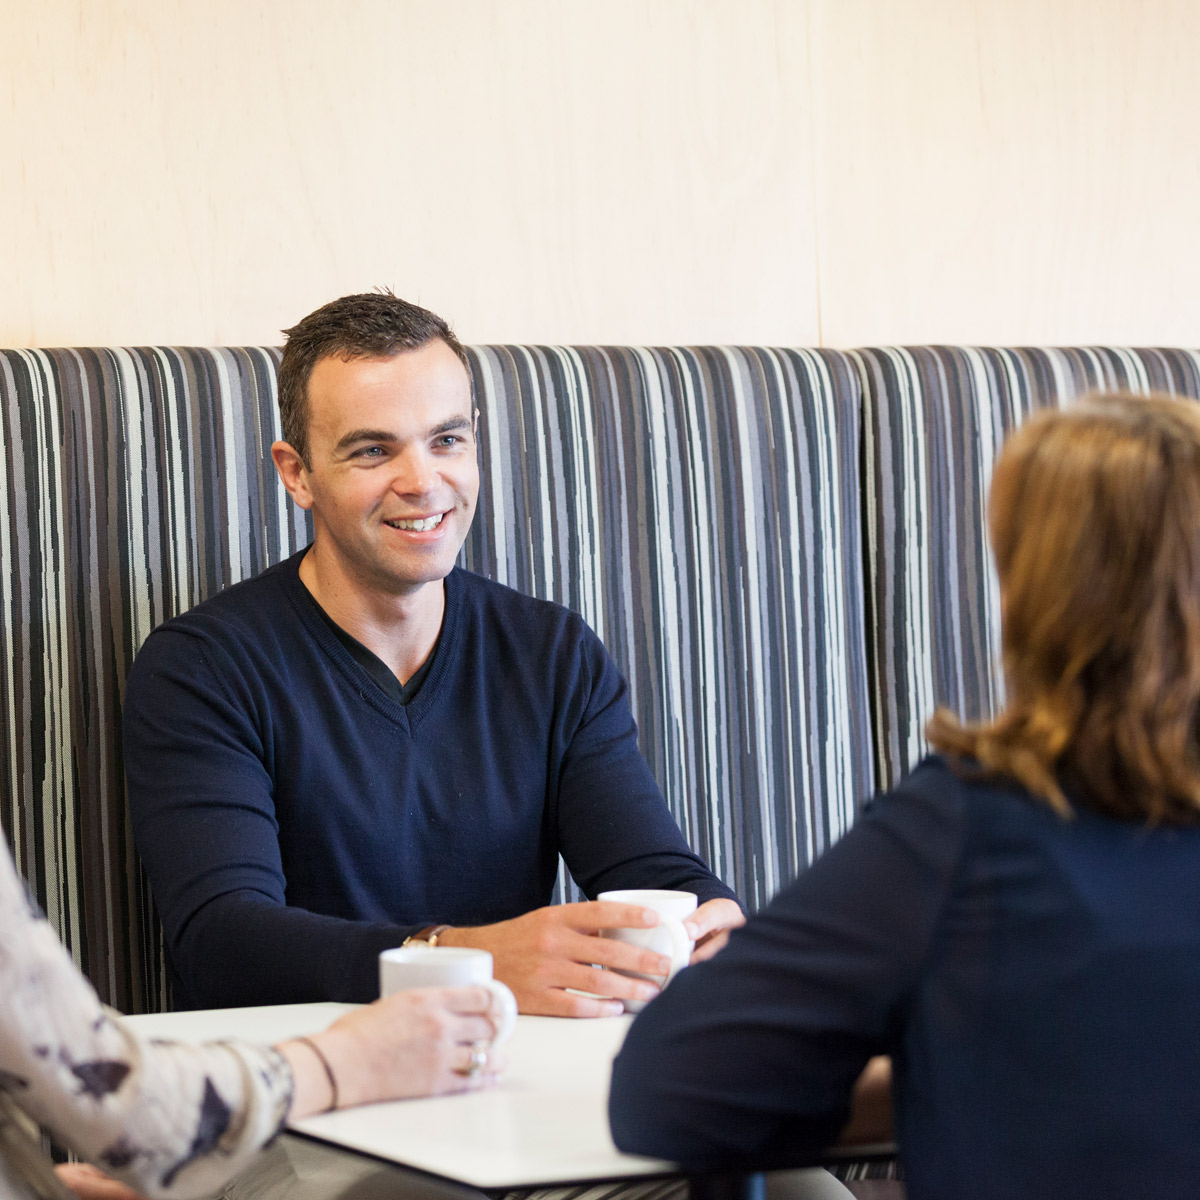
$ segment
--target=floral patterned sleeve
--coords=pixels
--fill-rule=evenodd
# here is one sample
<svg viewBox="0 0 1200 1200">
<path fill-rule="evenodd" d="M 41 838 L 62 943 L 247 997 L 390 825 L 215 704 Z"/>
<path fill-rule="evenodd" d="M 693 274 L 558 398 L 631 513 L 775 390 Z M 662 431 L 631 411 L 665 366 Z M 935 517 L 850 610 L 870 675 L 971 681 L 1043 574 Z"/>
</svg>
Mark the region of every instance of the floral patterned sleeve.
<svg viewBox="0 0 1200 1200">
<path fill-rule="evenodd" d="M 77 1153 L 150 1197 L 188 1197 L 209 1194 L 249 1164 L 255 1153 L 279 1132 L 291 1103 L 292 1079 L 285 1059 L 267 1047 L 231 1042 L 195 1046 L 142 1039 L 112 1019 L 28 895 L 0 839 L 0 1014 L 0 1088 L 26 1113 Z"/>
</svg>

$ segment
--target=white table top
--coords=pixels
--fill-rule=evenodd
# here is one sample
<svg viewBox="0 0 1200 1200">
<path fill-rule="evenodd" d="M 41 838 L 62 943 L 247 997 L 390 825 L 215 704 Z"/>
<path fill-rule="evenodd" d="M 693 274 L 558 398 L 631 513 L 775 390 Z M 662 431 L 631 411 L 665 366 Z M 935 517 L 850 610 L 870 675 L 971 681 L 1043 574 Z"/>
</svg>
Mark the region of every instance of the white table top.
<svg viewBox="0 0 1200 1200">
<path fill-rule="evenodd" d="M 478 1187 L 494 1188 L 531 1186 L 672 1172 L 671 1163 L 619 1153 L 609 1137 L 606 1107 L 610 1066 L 630 1024 L 630 1017 L 576 1020 L 521 1016 L 506 1050 L 510 1065 L 498 1086 L 467 1094 L 377 1104 L 309 1118 L 290 1125 L 296 1132 Z M 273 1042 L 322 1029 L 352 1006 L 336 1004 L 308 1004 L 147 1015 L 124 1019 L 141 1034 L 190 1041 L 227 1037 Z"/>
</svg>

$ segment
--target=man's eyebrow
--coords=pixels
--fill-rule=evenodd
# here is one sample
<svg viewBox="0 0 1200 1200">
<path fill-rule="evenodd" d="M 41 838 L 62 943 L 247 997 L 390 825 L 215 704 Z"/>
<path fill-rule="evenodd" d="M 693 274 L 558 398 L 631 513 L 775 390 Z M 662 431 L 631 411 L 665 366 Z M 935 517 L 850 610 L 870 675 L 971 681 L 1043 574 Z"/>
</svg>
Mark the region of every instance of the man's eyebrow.
<svg viewBox="0 0 1200 1200">
<path fill-rule="evenodd" d="M 349 432 L 341 437 L 334 448 L 339 451 L 346 449 L 353 445 L 364 442 L 390 442 L 395 440 L 394 434 L 389 431 L 366 429 L 357 429 Z"/>
<path fill-rule="evenodd" d="M 459 430 L 472 428 L 474 423 L 472 417 L 465 415 L 457 415 L 439 424 L 429 431 L 429 437 Z"/>
<path fill-rule="evenodd" d="M 395 432 L 376 429 L 363 428 L 351 431 L 342 436 L 336 444 L 335 451 L 340 452 L 362 443 L 391 443 L 397 440 Z M 426 432 L 426 437 L 436 437 L 447 433 L 473 428 L 473 418 L 467 415 L 457 415 L 442 422 Z"/>
</svg>

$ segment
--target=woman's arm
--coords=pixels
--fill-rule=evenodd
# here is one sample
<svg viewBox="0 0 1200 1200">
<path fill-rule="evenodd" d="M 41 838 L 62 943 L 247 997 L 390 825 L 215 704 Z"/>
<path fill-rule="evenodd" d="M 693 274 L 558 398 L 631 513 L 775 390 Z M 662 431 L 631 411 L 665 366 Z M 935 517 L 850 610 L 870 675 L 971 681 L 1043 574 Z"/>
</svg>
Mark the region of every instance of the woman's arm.
<svg viewBox="0 0 1200 1200">
<path fill-rule="evenodd" d="M 892 1067 L 890 1057 L 876 1056 L 871 1059 L 855 1084 L 851 1106 L 851 1115 L 838 1140 L 838 1144 L 844 1146 L 861 1146 L 894 1141 L 894 1117 L 892 1099 Z"/>
<path fill-rule="evenodd" d="M 479 1086 L 490 1078 L 459 1075 L 470 1059 L 469 1043 L 493 1036 L 492 994 L 482 987 L 402 993 L 350 1013 L 310 1041 L 286 1043 L 278 1049 L 235 1042 L 197 1046 L 141 1039 L 106 1011 L 24 889 L 6 849 L 0 848 L 0 991 L 7 999 L 0 1017 L 0 1082 L 17 1105 L 71 1150 L 149 1196 L 185 1198 L 212 1192 L 247 1166 L 287 1119 L 327 1109 L 334 1096 L 324 1057 L 336 1081 L 338 1106 Z"/>
<path fill-rule="evenodd" d="M 856 1084 L 871 1058 L 892 1051 L 902 1030 L 905 1005 L 926 961 L 957 871 L 965 829 L 960 786 L 940 764 L 930 764 L 870 808 L 841 841 L 731 937 L 728 946 L 711 960 L 688 968 L 637 1018 L 614 1065 L 609 1114 L 615 1142 L 623 1150 L 669 1159 L 691 1167 L 788 1166 L 834 1143 L 851 1118 Z M 859 1103 L 873 1102 L 874 1118 L 850 1131 L 883 1129 L 880 1068 L 873 1068 L 858 1092 Z"/>
</svg>

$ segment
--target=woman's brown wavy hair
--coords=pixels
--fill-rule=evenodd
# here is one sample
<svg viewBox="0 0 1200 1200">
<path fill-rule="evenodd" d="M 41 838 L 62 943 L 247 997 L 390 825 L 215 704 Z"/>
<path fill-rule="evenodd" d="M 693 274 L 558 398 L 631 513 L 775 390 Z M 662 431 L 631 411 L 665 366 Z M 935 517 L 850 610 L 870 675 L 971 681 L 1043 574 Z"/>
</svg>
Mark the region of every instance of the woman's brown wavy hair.
<svg viewBox="0 0 1200 1200">
<path fill-rule="evenodd" d="M 1000 581 L 1006 706 L 994 721 L 970 726 L 939 709 L 926 729 L 931 744 L 951 756 L 975 759 L 985 774 L 1012 777 L 1065 816 L 1072 811 L 1065 792 L 1081 804 L 1116 817 L 1171 824 L 1200 824 L 1200 404 L 1163 395 L 1117 395 L 1088 397 L 1068 410 L 1042 413 L 1028 421 L 1004 446 L 993 475 L 989 507 L 990 533 Z"/>
</svg>

